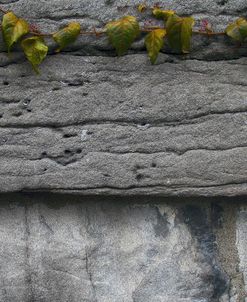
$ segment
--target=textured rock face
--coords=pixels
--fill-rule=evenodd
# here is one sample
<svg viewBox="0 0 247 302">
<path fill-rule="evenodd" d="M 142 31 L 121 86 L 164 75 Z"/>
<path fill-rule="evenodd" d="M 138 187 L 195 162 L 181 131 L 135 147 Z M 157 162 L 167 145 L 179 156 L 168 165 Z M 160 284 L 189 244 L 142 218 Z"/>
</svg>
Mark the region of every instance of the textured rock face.
<svg viewBox="0 0 247 302">
<path fill-rule="evenodd" d="M 10 58 L 0 53 L 0 83 L 1 87 L 0 106 L 0 188 L 1 192 L 24 191 L 71 191 L 86 194 L 133 194 L 192 195 L 246 195 L 247 162 L 246 83 L 246 58 L 241 57 L 247 50 L 243 47 L 237 48 L 229 40 L 222 38 L 203 38 L 196 36 L 193 45 L 193 52 L 187 57 L 162 54 L 156 66 L 151 66 L 146 55 L 140 53 L 143 49 L 142 39 L 136 43 L 129 55 L 119 59 L 112 57 L 113 53 L 105 38 L 99 39 L 81 37 L 76 45 L 59 55 L 50 55 L 42 67 L 42 76 L 36 77 L 18 51 Z M 137 1 L 91 1 L 59 1 L 53 2 L 24 0 L 19 2 L 4 1 L 5 9 L 11 9 L 38 25 L 45 31 L 53 31 L 70 20 L 79 20 L 85 28 L 102 27 L 105 22 L 125 14 L 135 13 Z M 197 21 L 206 17 L 220 29 L 246 10 L 246 1 L 206 1 L 200 4 L 196 1 L 163 1 L 163 5 L 168 8 L 175 8 L 179 14 L 193 14 Z M 140 16 L 141 21 L 149 16 Z"/>
<path fill-rule="evenodd" d="M 246 198 L 212 199 L 208 197 L 219 195 L 228 196 L 247 195 L 247 112 L 246 47 L 238 47 L 224 37 L 211 38 L 194 36 L 192 54 L 185 56 L 175 56 L 166 46 L 156 66 L 151 66 L 143 49 L 143 36 L 134 44 L 128 55 L 118 59 L 105 38 L 82 37 L 72 46 L 59 55 L 53 55 L 54 44 L 50 41 L 50 54 L 41 68 L 42 76 L 36 77 L 18 49 L 11 58 L 7 57 L 0 40 L 0 192 L 25 191 L 24 195 L 0 194 L 0 302 L 205 302 L 247 302 L 247 222 Z M 139 1 L 81 1 L 1 0 L 1 4 L 41 27 L 45 31 L 52 31 L 72 20 L 80 21 L 84 28 L 100 28 L 108 21 L 126 14 L 136 14 L 135 6 Z M 193 14 L 197 21 L 196 28 L 200 26 L 199 20 L 205 18 L 216 25 L 214 30 L 223 30 L 227 24 L 247 12 L 247 1 L 212 1 L 173 0 L 159 2 L 169 9 L 176 9 L 179 14 Z M 78 193 L 80 196 L 43 194 L 41 191 Z M 177 196 L 181 199 L 160 199 L 157 195 Z M 97 199 L 86 194 L 101 195 Z M 139 17 L 143 21 L 149 16 L 143 15 Z M 146 195 L 140 198 L 126 195 Z M 101 197 L 107 194 L 119 197 Z M 147 0 L 148 5 L 155 3 Z"/>
<path fill-rule="evenodd" d="M 12 64 L 0 69 L 0 76 L 3 80 L 0 108 L 1 113 L 0 126 L 0 179 L 2 191 L 29 190 L 72 190 L 84 193 L 135 194 L 216 195 L 231 195 L 246 194 L 247 142 L 246 59 L 216 62 L 203 62 L 195 60 L 182 61 L 163 55 L 158 66 L 150 66 L 145 55 L 132 55 L 121 58 L 95 57 L 83 58 L 71 55 L 50 56 L 44 65 L 42 77 L 33 76 L 27 63 Z"/>
<path fill-rule="evenodd" d="M 0 237 L 1 242 L 0 259 L 0 279 L 1 283 L 0 300 L 4 302 L 48 302 L 52 301 L 77 302 L 85 301 L 114 302 L 171 302 L 244 302 L 246 279 L 246 241 L 247 237 L 246 208 L 237 202 L 233 203 L 205 203 L 186 201 L 181 202 L 156 200 L 151 202 L 147 199 L 108 199 L 103 201 L 67 196 L 39 196 L 1 196 L 0 226 L 1 230 Z"/>
</svg>

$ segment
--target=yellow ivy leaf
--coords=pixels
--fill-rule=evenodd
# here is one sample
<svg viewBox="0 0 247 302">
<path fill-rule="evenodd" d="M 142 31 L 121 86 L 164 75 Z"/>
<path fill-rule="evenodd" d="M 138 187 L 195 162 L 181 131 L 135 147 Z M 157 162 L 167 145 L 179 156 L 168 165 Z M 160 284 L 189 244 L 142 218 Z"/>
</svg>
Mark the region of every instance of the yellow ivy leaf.
<svg viewBox="0 0 247 302">
<path fill-rule="evenodd" d="M 22 48 L 27 58 L 32 65 L 32 66 L 35 71 L 35 72 L 39 74 L 39 70 L 38 67 L 46 57 L 48 50 L 48 48 L 44 41 L 43 37 L 34 36 L 23 40 L 21 43 Z"/>
<path fill-rule="evenodd" d="M 171 10 L 163 10 L 159 8 L 154 8 L 153 11 L 153 15 L 158 19 L 162 19 L 166 21 L 169 17 L 175 14 L 175 11 Z"/>
<path fill-rule="evenodd" d="M 238 42 L 243 42 L 247 37 L 247 20 L 243 18 L 239 18 L 233 23 L 229 25 L 228 26 L 226 29 L 226 34 L 235 40 L 240 41 Z"/>
<path fill-rule="evenodd" d="M 106 25 L 106 32 L 109 38 L 109 40 L 112 45 L 116 50 L 118 55 L 120 56 L 127 52 L 127 51 L 131 45 L 140 33 L 140 28 L 136 18 L 132 16 L 126 16 L 118 20 L 110 22 Z"/>
<path fill-rule="evenodd" d="M 143 13 L 147 10 L 147 6 L 144 4 L 140 4 L 137 6 L 137 10 L 141 13 Z"/>
<path fill-rule="evenodd" d="M 160 51 L 164 44 L 164 38 L 166 34 L 166 30 L 164 29 L 157 29 L 152 31 L 146 36 L 145 43 L 146 47 L 148 51 L 148 54 L 152 64 L 155 64 L 157 58 Z"/>
<path fill-rule="evenodd" d="M 193 18 L 191 17 L 187 17 L 181 18 L 174 14 L 174 15 L 170 16 L 167 21 L 166 26 L 168 41 L 171 48 L 178 52 L 187 53 L 191 52 L 190 51 L 191 46 L 192 28 L 193 27 L 195 22 Z"/>
<path fill-rule="evenodd" d="M 76 40 L 80 33 L 81 29 L 81 27 L 79 23 L 77 22 L 71 22 L 68 26 L 53 34 L 53 38 L 59 46 L 59 48 L 55 51 L 58 52 L 59 52 L 64 48 L 70 44 L 76 41 Z"/>
<path fill-rule="evenodd" d="M 5 43 L 7 47 L 8 52 L 10 52 L 11 48 L 21 37 L 29 32 L 29 26 L 27 22 L 23 19 L 18 18 L 13 12 L 8 12 L 3 16 L 2 25 L 3 38 Z"/>
</svg>

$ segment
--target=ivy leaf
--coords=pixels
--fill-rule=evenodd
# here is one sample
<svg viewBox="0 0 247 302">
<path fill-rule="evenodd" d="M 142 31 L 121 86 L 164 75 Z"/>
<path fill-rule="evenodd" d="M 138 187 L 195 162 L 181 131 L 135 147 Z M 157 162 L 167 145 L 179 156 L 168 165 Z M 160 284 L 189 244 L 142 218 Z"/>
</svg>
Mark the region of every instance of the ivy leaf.
<svg viewBox="0 0 247 302">
<path fill-rule="evenodd" d="M 153 11 L 154 18 L 155 17 L 158 19 L 162 19 L 166 21 L 169 17 L 175 14 L 175 11 L 171 10 L 163 10 L 159 8 L 154 8 Z"/>
<path fill-rule="evenodd" d="M 138 12 L 143 13 L 147 10 L 147 8 L 146 4 L 139 4 L 137 7 Z"/>
<path fill-rule="evenodd" d="M 137 37 L 139 35 L 140 31 L 139 23 L 137 21 L 135 17 L 131 16 L 126 16 L 118 20 L 110 22 L 106 25 L 106 32 L 109 38 L 109 40 L 113 47 L 116 49 L 118 56 L 120 56 L 127 52 L 127 51 L 131 45 Z"/>
<path fill-rule="evenodd" d="M 45 43 L 43 38 L 38 36 L 35 36 L 25 39 L 21 42 L 21 45 L 26 56 L 29 61 L 32 65 L 33 68 L 38 75 L 39 71 L 38 67 L 46 57 L 48 51 L 48 47 Z"/>
<path fill-rule="evenodd" d="M 157 29 L 152 31 L 146 36 L 145 43 L 146 47 L 148 51 L 148 54 L 152 64 L 155 64 L 156 61 L 159 53 L 164 44 L 164 38 L 166 34 L 166 30 L 164 29 Z"/>
<path fill-rule="evenodd" d="M 10 52 L 11 48 L 21 37 L 29 32 L 29 26 L 27 22 L 23 19 L 18 18 L 13 12 L 8 12 L 3 16 L 2 25 L 3 38 L 5 43 L 7 47 L 8 52 Z"/>
<path fill-rule="evenodd" d="M 59 46 L 59 48 L 55 51 L 58 52 L 59 52 L 64 48 L 70 44 L 76 41 L 76 40 L 80 33 L 81 29 L 81 27 L 79 23 L 77 22 L 72 22 L 68 24 L 68 26 L 53 34 L 53 38 Z"/>
<path fill-rule="evenodd" d="M 187 17 L 181 18 L 174 14 L 174 15 L 170 16 L 167 21 L 166 26 L 168 41 L 171 48 L 172 48 L 176 51 L 184 53 L 189 53 L 190 51 L 191 46 L 192 28 L 195 22 L 193 18 L 191 17 Z"/>
<path fill-rule="evenodd" d="M 247 38 L 247 20 L 243 18 L 239 18 L 233 23 L 229 25 L 228 26 L 226 29 L 226 34 L 232 38 L 237 41 L 242 42 Z"/>
</svg>

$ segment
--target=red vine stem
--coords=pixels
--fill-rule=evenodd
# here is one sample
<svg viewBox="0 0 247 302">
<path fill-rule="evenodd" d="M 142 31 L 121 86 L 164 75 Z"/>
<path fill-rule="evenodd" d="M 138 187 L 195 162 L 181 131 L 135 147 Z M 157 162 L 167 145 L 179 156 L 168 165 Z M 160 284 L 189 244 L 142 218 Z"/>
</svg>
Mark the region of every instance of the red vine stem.
<svg viewBox="0 0 247 302">
<path fill-rule="evenodd" d="M 196 31 L 191 32 L 194 34 L 202 35 L 210 37 L 211 36 L 226 35 L 225 32 L 208 32 Z M 102 30 L 103 31 L 82 31 L 81 30 L 80 35 L 92 35 L 98 37 L 100 37 L 106 33 L 106 32 Z M 51 36 L 55 33 L 40 33 L 31 31 L 30 34 L 32 34 L 36 36 L 49 37 L 53 37 Z M 146 28 L 141 28 L 141 32 L 146 33 L 151 32 L 155 28 L 144 27 Z M 162 27 L 156 27 L 155 29 L 165 29 Z M 1 27 L 0 29 L 1 31 Z"/>
</svg>

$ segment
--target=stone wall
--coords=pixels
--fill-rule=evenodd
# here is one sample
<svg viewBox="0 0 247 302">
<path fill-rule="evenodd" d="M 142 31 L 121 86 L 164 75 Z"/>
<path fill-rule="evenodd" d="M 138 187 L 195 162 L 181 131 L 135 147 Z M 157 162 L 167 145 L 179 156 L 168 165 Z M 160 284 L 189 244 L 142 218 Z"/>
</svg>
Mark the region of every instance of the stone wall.
<svg viewBox="0 0 247 302">
<path fill-rule="evenodd" d="M 247 302 L 247 208 L 246 204 L 247 182 L 247 114 L 246 45 L 239 47 L 225 37 L 203 37 L 194 35 L 192 53 L 185 56 L 173 54 L 168 47 L 164 48 L 156 65 L 151 66 L 143 46 L 143 35 L 139 38 L 125 57 L 117 58 L 105 37 L 80 37 L 78 41 L 59 55 L 54 54 L 54 42 L 48 41 L 51 52 L 41 68 L 41 76 L 36 76 L 18 48 L 9 58 L 0 40 L 0 264 L 0 302 Z M 101 28 L 106 22 L 126 14 L 136 14 L 135 6 L 140 1 L 28 0 L 0 0 L 0 4 L 6 9 L 12 9 L 21 16 L 41 27 L 43 31 L 53 31 L 73 20 L 79 21 L 84 29 Z M 207 18 L 218 32 L 239 16 L 247 14 L 246 0 L 219 1 L 169 0 L 159 2 L 168 9 L 175 9 L 180 14 L 194 14 L 197 29 L 200 25 L 200 19 Z M 139 17 L 142 22 L 151 16 L 145 15 Z M 157 1 L 146 1 L 149 6 Z"/>
<path fill-rule="evenodd" d="M 137 42 L 137 46 L 126 56 L 117 59 L 104 38 L 89 40 L 83 36 L 73 47 L 58 55 L 51 53 L 41 68 L 42 76 L 36 76 L 21 54 L 17 50 L 10 59 L 5 53 L 0 53 L 0 84 L 2 93 L 0 99 L 0 179 L 2 192 L 29 191 L 78 192 L 82 194 L 117 194 L 121 195 L 152 194 L 187 196 L 244 195 L 247 191 L 246 155 L 247 137 L 246 66 L 245 47 L 238 47 L 226 37 L 212 38 L 195 36 L 191 56 L 178 56 L 167 53 L 161 54 L 157 65 L 152 66 L 143 50 L 143 39 Z M 129 3 L 117 1 L 106 4 L 102 1 L 96 1 L 91 4 L 86 1 L 58 1 L 54 2 L 22 0 L 6 6 L 40 26 L 45 31 L 50 31 L 71 20 L 77 19 L 86 27 L 90 15 L 94 25 L 102 26 L 105 21 L 121 16 L 118 9 Z M 170 1 L 168 8 L 174 8 L 180 13 L 193 13 L 197 21 L 205 17 L 222 27 L 246 11 L 246 1 L 233 1 L 221 6 L 217 1 L 207 1 L 197 6 L 191 1 L 183 1 L 184 5 L 178 6 L 179 1 Z M 134 13 L 135 1 L 124 13 Z"/>
<path fill-rule="evenodd" d="M 0 280 L 1 284 L 0 301 L 23 302 L 35 301 L 40 302 L 80 302 L 85 301 L 96 302 L 171 302 L 245 302 L 247 297 L 247 259 L 246 255 L 247 243 L 247 232 L 246 221 L 247 215 L 246 198 L 232 199 L 197 199 L 189 198 L 184 200 L 141 197 L 137 198 L 123 197 L 95 198 L 66 195 L 38 194 L 2 195 L 0 213 Z"/>
</svg>

